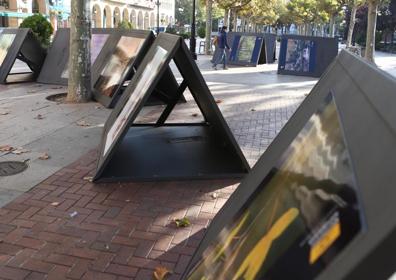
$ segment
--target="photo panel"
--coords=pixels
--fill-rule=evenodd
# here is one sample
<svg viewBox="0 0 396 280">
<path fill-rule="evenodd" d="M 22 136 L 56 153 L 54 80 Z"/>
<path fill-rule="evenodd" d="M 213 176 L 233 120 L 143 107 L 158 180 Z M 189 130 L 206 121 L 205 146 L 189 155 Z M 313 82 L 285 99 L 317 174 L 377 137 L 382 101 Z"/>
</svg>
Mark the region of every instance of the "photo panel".
<svg viewBox="0 0 396 280">
<path fill-rule="evenodd" d="M 337 256 L 362 228 L 362 223 L 359 208 L 356 181 L 333 96 L 329 94 L 319 109 L 311 117 L 256 190 L 226 226 L 222 230 L 203 253 L 199 261 L 186 278 L 191 280 L 208 279 L 313 279 Z"/>
<path fill-rule="evenodd" d="M 106 122 L 101 145 L 101 152 L 98 164 L 97 174 L 102 172 L 106 163 L 111 157 L 111 152 L 117 148 L 117 142 L 122 141 L 122 138 L 128 130 L 141 109 L 151 94 L 159 80 L 161 75 L 166 69 L 173 54 L 176 48 L 180 43 L 180 38 L 178 37 L 170 41 L 166 48 L 158 44 L 151 46 L 149 51 L 146 55 L 142 62 L 142 68 L 139 68 L 128 85 L 113 111 Z"/>
<path fill-rule="evenodd" d="M 95 62 L 95 61 L 110 35 L 111 34 L 92 34 L 91 41 L 91 48 L 90 46 L 91 54 L 91 64 L 92 66 Z M 64 79 L 68 79 L 69 77 L 69 73 L 68 62 L 65 66 L 64 70 L 62 72 L 61 78 Z"/>
<path fill-rule="evenodd" d="M 95 96 L 105 96 L 108 100 L 112 100 L 116 92 L 122 87 L 125 80 L 131 72 L 132 68 L 134 65 L 134 61 L 139 52 L 142 48 L 147 38 L 142 38 L 125 36 L 121 36 L 118 41 L 100 73 L 93 86 Z"/>
<path fill-rule="evenodd" d="M 299 280 L 368 279 L 389 279 L 396 272 L 394 255 L 396 235 L 396 222 L 394 218 L 396 207 L 394 203 L 396 175 L 393 168 L 396 158 L 396 115 L 393 108 L 396 104 L 396 79 L 360 57 L 343 50 L 282 129 L 253 168 L 212 221 L 181 279 L 270 279 L 274 280 L 293 279 Z"/>
<path fill-rule="evenodd" d="M 304 40 L 288 39 L 287 41 L 286 58 L 285 65 L 284 69 L 289 71 L 302 72 L 314 72 L 315 46 L 315 42 L 308 40 Z"/>
<path fill-rule="evenodd" d="M 0 83 L 10 83 L 32 81 L 36 78 L 41 69 L 46 53 L 44 49 L 34 36 L 29 28 L 7 28 L 1 29 L 0 36 Z"/>
<path fill-rule="evenodd" d="M 242 65 L 257 66 L 262 49 L 263 45 L 263 39 L 264 41 L 263 35 L 259 34 L 239 33 L 230 33 L 231 41 L 231 51 L 229 59 L 229 64 Z"/>
<path fill-rule="evenodd" d="M 68 71 L 70 41 L 70 28 L 59 28 L 56 32 L 52 43 L 50 47 L 42 69 L 38 78 L 37 82 L 41 83 L 52 84 L 67 85 L 69 72 Z M 91 41 L 91 59 L 92 75 L 94 75 L 94 70 L 96 69 L 97 59 L 99 55 L 106 43 L 111 38 L 115 39 L 117 31 L 117 29 L 109 28 L 92 28 Z"/>
<path fill-rule="evenodd" d="M 16 34 L 8 34 L 0 33 L 0 65 L 2 65 L 14 40 L 16 36 Z"/>
<path fill-rule="evenodd" d="M 159 72 L 163 66 L 167 58 L 168 51 L 158 45 L 155 49 L 154 55 L 150 61 L 146 66 L 130 96 L 127 102 L 124 106 L 107 133 L 103 152 L 103 156 L 107 155 L 111 146 L 113 145 L 115 140 L 119 138 L 122 131 L 126 126 L 128 119 L 133 113 L 136 114 L 143 97 L 147 92 L 149 88 L 153 83 Z"/>
<path fill-rule="evenodd" d="M 281 40 L 278 67 L 278 74 L 285 74 L 307 76 L 320 77 L 322 74 L 338 54 L 338 42 L 336 38 L 329 38 L 308 36 L 292 35 L 282 35 Z"/>
</svg>

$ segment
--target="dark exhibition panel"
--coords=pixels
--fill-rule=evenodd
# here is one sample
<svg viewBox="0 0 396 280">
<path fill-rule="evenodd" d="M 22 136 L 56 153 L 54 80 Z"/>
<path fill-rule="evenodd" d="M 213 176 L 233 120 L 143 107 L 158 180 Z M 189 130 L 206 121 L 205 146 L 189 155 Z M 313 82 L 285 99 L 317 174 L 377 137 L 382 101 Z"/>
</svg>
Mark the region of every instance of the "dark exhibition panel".
<svg viewBox="0 0 396 280">
<path fill-rule="evenodd" d="M 275 59 L 276 41 L 276 35 L 272 34 L 235 32 L 229 32 L 229 43 L 231 50 L 229 57 L 229 64 L 238 65 L 253 66 L 257 66 L 257 64 L 273 63 Z"/>
<path fill-rule="evenodd" d="M 131 31 L 120 30 L 116 36 L 112 36 L 104 46 L 97 58 L 97 62 L 94 66 L 92 72 L 92 81 L 94 98 L 108 108 L 113 108 L 119 99 L 126 87 L 125 83 L 131 80 L 142 61 L 145 55 L 154 41 L 155 37 L 153 33 L 149 31 L 137 30 L 129 30 Z M 173 97 L 177 93 L 178 85 L 176 80 L 169 67 L 151 96 L 146 105 L 151 105 L 168 104 Z M 185 102 L 184 95 L 179 99 Z"/>
<path fill-rule="evenodd" d="M 223 117 L 200 72 L 183 40 L 178 36 L 161 33 L 152 45 L 122 96 L 106 122 L 100 148 L 100 155 L 94 180 L 99 182 L 106 181 L 139 180 L 169 180 L 238 177 L 245 175 L 249 170 L 249 166 Z M 169 64 L 172 58 L 184 80 L 178 86 L 177 93 L 164 109 L 156 123 L 146 124 L 134 123 L 139 113 L 165 73 L 169 68 Z M 167 123 L 167 119 L 173 110 L 183 93 L 188 88 L 202 113 L 205 121 L 198 123 Z"/>
<path fill-rule="evenodd" d="M 338 42 L 337 38 L 316 37 L 295 35 L 282 35 L 281 40 L 278 67 L 278 74 L 296 75 L 305 76 L 320 77 L 338 54 Z"/>
<path fill-rule="evenodd" d="M 17 29 L 11 28 L 0 29 L 0 83 L 28 81 L 34 81 L 40 71 L 46 55 L 46 51 L 37 40 L 29 28 L 19 28 Z M 12 73 L 11 70 L 16 60 L 17 59 L 23 62 L 30 68 L 31 72 L 17 73 Z"/>
<path fill-rule="evenodd" d="M 114 107 L 121 93 L 126 80 L 131 78 L 150 47 L 154 40 L 154 36 L 152 32 L 140 30 L 133 30 L 123 34 L 117 33 L 117 36 L 113 36 L 103 48 L 98 57 L 98 61 L 93 69 L 92 74 L 93 93 L 95 99 L 107 107 Z"/>
<path fill-rule="evenodd" d="M 70 28 L 59 28 L 56 33 L 46 58 L 41 72 L 36 82 L 43 83 L 52 84 L 67 85 L 68 77 L 68 68 L 70 36 Z M 118 30 L 110 28 L 92 28 L 91 49 L 91 59 L 92 69 L 95 69 L 95 61 L 109 37 L 111 36 L 118 37 Z"/>
<path fill-rule="evenodd" d="M 396 156 L 396 97 L 395 93 L 396 79 L 352 54 L 342 51 L 257 163 L 213 220 L 182 279 L 262 279 L 281 280 L 290 279 L 305 280 L 314 279 L 323 280 L 346 279 L 388 279 L 395 272 L 396 262 L 396 222 L 395 218 L 396 176 L 395 170 Z"/>
</svg>

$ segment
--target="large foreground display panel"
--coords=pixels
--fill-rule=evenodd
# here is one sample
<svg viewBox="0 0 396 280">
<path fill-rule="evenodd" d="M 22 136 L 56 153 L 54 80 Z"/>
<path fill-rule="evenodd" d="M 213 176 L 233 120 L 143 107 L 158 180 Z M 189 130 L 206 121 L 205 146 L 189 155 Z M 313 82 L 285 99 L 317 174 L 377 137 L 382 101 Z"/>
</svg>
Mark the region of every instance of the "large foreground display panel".
<svg viewBox="0 0 396 280">
<path fill-rule="evenodd" d="M 20 28 L 18 29 L 10 28 L 0 29 L 0 83 L 30 81 L 34 81 L 41 69 L 46 53 L 29 28 Z M 14 73 L 11 71 L 17 59 L 27 65 L 30 71 L 26 72 L 25 70 L 21 73 Z"/>
<path fill-rule="evenodd" d="M 336 38 L 327 38 L 292 35 L 283 35 L 281 39 L 281 44 L 279 57 L 278 72 L 280 74 L 284 74 L 319 77 L 325 70 L 337 55 L 338 51 L 338 42 Z"/>
<path fill-rule="evenodd" d="M 151 180 L 164 180 L 210 178 L 239 177 L 249 171 L 249 166 L 220 112 L 208 88 L 181 37 L 167 34 L 160 34 L 146 55 L 120 99 L 106 123 L 101 143 L 97 169 L 94 181 Z M 139 113 L 157 87 L 159 82 L 166 76 L 169 70 L 169 63 L 173 59 L 183 78 L 182 82 L 178 84 L 176 92 L 169 100 L 166 106 L 156 123 L 147 124 L 143 123 L 134 124 Z M 187 86 L 206 120 L 200 123 L 166 123 L 167 119 L 182 96 Z"/>
<path fill-rule="evenodd" d="M 182 279 L 204 279 L 211 280 L 240 279 L 303 280 L 316 279 L 320 280 L 347 279 L 388 279 L 395 272 L 396 260 L 393 256 L 396 249 L 396 222 L 394 218 L 396 207 L 394 203 L 396 178 L 393 166 L 396 161 L 396 115 L 392 109 L 396 104 L 396 80 L 353 54 L 342 51 L 257 163 L 213 220 Z"/>
<path fill-rule="evenodd" d="M 277 164 L 272 167 L 269 173 L 228 225 L 223 228 L 212 244 L 202 253 L 202 258 L 187 278 L 189 279 L 311 279 L 317 276 L 345 247 L 361 229 L 360 207 L 358 203 L 358 196 L 351 162 L 343 135 L 340 121 L 332 95 L 329 94 L 317 112 L 313 114 L 297 136 L 281 156 Z"/>
</svg>

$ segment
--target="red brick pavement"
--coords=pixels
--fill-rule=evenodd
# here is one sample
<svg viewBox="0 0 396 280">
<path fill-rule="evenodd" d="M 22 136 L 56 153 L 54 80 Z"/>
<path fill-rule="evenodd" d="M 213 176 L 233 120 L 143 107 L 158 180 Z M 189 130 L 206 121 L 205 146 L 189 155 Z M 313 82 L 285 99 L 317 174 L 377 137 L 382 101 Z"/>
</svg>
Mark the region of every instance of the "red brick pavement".
<svg viewBox="0 0 396 280">
<path fill-rule="evenodd" d="M 84 177 L 91 175 L 96 167 L 96 152 L 90 152 L 78 161 L 56 173 L 0 210 L 0 279 L 152 279 L 154 268 L 163 265 L 174 272 L 169 279 L 179 279 L 194 251 L 198 245 L 208 224 L 238 185 L 233 181 L 203 181 L 97 184 L 89 183 Z M 187 216 L 193 224 L 186 228 L 177 228 L 172 221 Z M 73 212 L 77 213 L 74 217 L 70 216 Z"/>
</svg>

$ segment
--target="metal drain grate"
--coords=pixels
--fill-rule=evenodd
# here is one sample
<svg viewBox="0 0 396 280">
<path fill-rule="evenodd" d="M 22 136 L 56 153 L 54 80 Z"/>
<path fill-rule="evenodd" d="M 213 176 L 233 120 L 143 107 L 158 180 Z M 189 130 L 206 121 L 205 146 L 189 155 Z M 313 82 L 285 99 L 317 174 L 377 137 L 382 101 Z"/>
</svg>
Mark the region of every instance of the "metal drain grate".
<svg viewBox="0 0 396 280">
<path fill-rule="evenodd" d="M 11 161 L 7 161 L 3 162 L 0 162 L 0 176 L 9 176 L 14 175 L 20 173 L 24 171 L 28 168 L 28 164 L 27 166 L 26 162 L 12 161 Z"/>
</svg>

